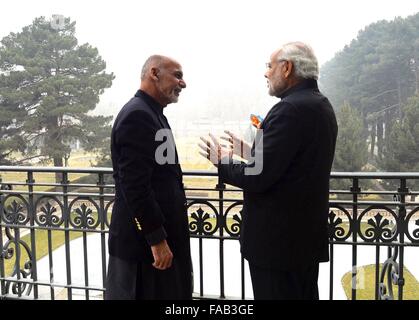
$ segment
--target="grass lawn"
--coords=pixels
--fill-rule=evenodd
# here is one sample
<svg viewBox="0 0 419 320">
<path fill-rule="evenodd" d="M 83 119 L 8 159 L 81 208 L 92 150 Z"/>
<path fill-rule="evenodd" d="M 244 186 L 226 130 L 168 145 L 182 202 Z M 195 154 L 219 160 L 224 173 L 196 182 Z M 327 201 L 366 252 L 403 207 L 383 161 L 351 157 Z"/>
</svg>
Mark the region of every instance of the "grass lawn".
<svg viewBox="0 0 419 320">
<path fill-rule="evenodd" d="M 359 269 L 362 268 L 364 273 L 363 277 L 357 276 L 357 280 L 357 297 L 356 295 L 357 300 L 375 300 L 375 265 L 365 265 L 367 266 L 358 267 L 358 272 L 360 272 Z M 419 300 L 419 283 L 415 277 L 411 273 L 405 266 L 404 271 L 404 275 L 405 283 L 403 290 L 403 300 Z M 349 301 L 351 298 L 351 289 L 352 275 L 350 271 L 343 276 L 342 281 L 342 285 L 344 289 L 346 295 Z M 393 284 L 393 291 L 395 300 L 399 299 L 398 298 L 398 286 Z M 387 278 L 385 278 L 385 283 L 387 286 Z M 382 265 L 380 265 L 380 272 L 382 268 Z M 361 279 L 363 278 L 363 282 Z"/>
<path fill-rule="evenodd" d="M 83 151 L 75 151 L 71 156 L 69 160 L 69 167 L 79 168 L 83 168 L 92 167 L 95 163 L 95 159 L 96 155 L 91 153 L 87 153 Z M 0 172 L 0 176 L 4 184 L 11 182 L 24 182 L 28 179 L 27 172 Z M 35 183 L 55 183 L 55 173 L 34 173 L 34 177 Z M 71 182 L 80 178 L 87 175 L 82 173 L 71 173 L 68 178 Z M 40 192 L 49 190 L 53 187 L 49 186 L 34 186 L 34 191 Z M 28 186 L 13 185 L 13 190 L 24 191 L 28 191 Z M 33 166 L 48 167 L 53 166 L 51 161 L 47 163 L 37 164 L 33 164 Z"/>
</svg>

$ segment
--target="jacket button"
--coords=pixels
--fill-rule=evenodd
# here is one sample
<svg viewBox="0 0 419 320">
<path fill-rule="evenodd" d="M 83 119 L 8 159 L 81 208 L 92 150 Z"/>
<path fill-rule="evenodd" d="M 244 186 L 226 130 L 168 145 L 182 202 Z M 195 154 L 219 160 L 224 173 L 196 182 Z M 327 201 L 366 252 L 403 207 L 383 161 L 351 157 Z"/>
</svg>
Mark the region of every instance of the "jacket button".
<svg viewBox="0 0 419 320">
<path fill-rule="evenodd" d="M 135 220 L 138 230 L 142 231 L 140 230 L 142 230 L 141 225 L 137 219 L 136 217 Z"/>
</svg>

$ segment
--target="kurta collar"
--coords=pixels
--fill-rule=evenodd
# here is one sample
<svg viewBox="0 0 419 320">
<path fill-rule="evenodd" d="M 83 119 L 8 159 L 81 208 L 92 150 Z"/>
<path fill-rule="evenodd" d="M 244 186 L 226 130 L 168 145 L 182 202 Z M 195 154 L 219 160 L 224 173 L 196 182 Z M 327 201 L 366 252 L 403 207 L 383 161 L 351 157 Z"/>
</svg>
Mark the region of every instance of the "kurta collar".
<svg viewBox="0 0 419 320">
<path fill-rule="evenodd" d="M 297 91 L 303 90 L 309 88 L 318 90 L 317 80 L 313 79 L 304 79 L 304 80 L 300 82 L 294 86 L 288 89 L 281 94 L 280 97 L 282 99 L 291 94 Z"/>
<path fill-rule="evenodd" d="M 163 106 L 162 106 L 152 97 L 144 91 L 140 89 L 136 92 L 135 97 L 138 97 L 143 98 L 146 102 L 148 104 L 158 113 L 161 114 L 163 114 Z"/>
</svg>

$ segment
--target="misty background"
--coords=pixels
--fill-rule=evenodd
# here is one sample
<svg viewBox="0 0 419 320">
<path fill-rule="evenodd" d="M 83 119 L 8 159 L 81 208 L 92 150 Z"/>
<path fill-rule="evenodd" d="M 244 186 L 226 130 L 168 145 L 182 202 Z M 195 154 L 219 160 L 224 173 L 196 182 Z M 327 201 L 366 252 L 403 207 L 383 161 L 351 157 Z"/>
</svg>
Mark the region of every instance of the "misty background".
<svg viewBox="0 0 419 320">
<path fill-rule="evenodd" d="M 286 2 L 282 1 L 213 0 L 209 1 L 137 1 L 123 0 L 109 3 L 95 0 L 52 1 L 48 0 L 28 1 L 17 0 L 3 3 L 0 15 L 0 39 L 12 32 L 20 32 L 24 26 L 30 25 L 35 17 L 42 16 L 48 18 L 55 14 L 63 15 L 76 22 L 76 35 L 80 45 L 87 42 L 97 48 L 107 66 L 106 71 L 116 74 L 111 88 L 105 90 L 94 113 L 115 116 L 121 107 L 132 97 L 139 86 L 140 69 L 147 56 L 155 53 L 168 55 L 178 60 L 183 66 L 187 88 L 182 93 L 178 104 L 168 106 L 165 112 L 175 131 L 184 126 L 183 121 L 202 119 L 247 120 L 250 113 L 265 114 L 277 99 L 268 96 L 264 75 L 266 62 L 273 51 L 285 42 L 299 40 L 307 42 L 313 47 L 321 65 L 330 59 L 354 38 L 361 29 L 373 22 L 398 16 L 404 17 L 419 11 L 419 2 L 408 0 L 360 1 L 335 1 L 331 0 Z"/>
<path fill-rule="evenodd" d="M 165 110 L 178 144 L 181 163 L 200 161 L 211 167 L 205 160 L 198 157 L 196 138 L 209 132 L 220 134 L 227 128 L 251 141 L 252 129 L 249 120 L 250 114 L 264 115 L 279 100 L 268 95 L 267 81 L 264 77 L 265 65 L 273 51 L 288 41 L 303 41 L 312 46 L 318 58 L 320 66 L 320 88 L 328 96 L 337 111 L 351 97 L 351 89 L 368 98 L 394 87 L 391 82 L 363 93 L 362 71 L 370 65 L 384 70 L 383 78 L 387 78 L 390 71 L 376 64 L 385 54 L 390 55 L 397 44 L 386 45 L 394 40 L 394 29 L 403 28 L 404 20 L 419 12 L 419 2 L 408 0 L 363 1 L 359 0 L 340 2 L 330 0 L 289 2 L 264 0 L 258 1 L 185 1 L 133 1 L 125 0 L 109 3 L 97 1 L 62 1 L 42 0 L 35 2 L 19 0 L 2 4 L 0 15 L 0 39 L 22 32 L 23 28 L 32 24 L 36 18 L 43 17 L 48 20 L 61 15 L 75 23 L 75 36 L 79 46 L 88 43 L 106 65 L 105 72 L 114 77 L 98 94 L 99 103 L 90 101 L 89 116 L 111 116 L 110 125 L 122 106 L 134 95 L 140 84 L 140 70 L 146 58 L 155 53 L 170 56 L 182 63 L 187 88 L 182 92 L 178 103 L 169 105 Z M 379 141 L 386 137 L 379 128 L 390 128 L 390 122 L 381 124 L 380 119 L 366 122 L 368 114 L 363 112 L 363 101 L 358 99 L 351 106 L 362 113 L 360 121 L 351 110 L 341 115 L 344 123 L 355 123 L 348 130 L 364 137 L 358 146 L 349 146 L 352 154 L 364 154 L 363 148 L 370 146 L 371 159 L 380 154 L 385 145 Z M 102 149 L 93 151 L 109 156 L 108 143 L 105 138 L 109 135 L 105 118 L 99 124 L 91 119 L 92 132 L 101 127 L 102 141 L 82 141 L 87 132 L 73 133 L 66 143 L 66 132 L 59 127 L 61 137 L 58 145 L 45 151 L 46 158 L 53 159 L 56 166 L 66 165 L 72 150 L 82 147 L 102 144 Z M 47 137 L 35 146 L 48 145 L 48 141 L 54 140 L 53 131 L 48 129 L 40 133 L 25 124 L 27 133 L 32 130 L 30 140 L 35 134 Z M 3 132 L 5 155 L 18 149 L 10 139 L 12 133 Z M 367 160 L 360 159 L 358 166 L 342 165 L 334 168 L 339 170 L 354 171 L 364 169 Z M 384 35 L 381 40 L 369 29 L 375 23 Z M 413 31 L 401 46 L 417 39 L 417 32 Z M 351 83 L 340 80 L 346 76 L 358 78 Z M 7 131 L 18 125 L 6 122 L 3 126 Z M 373 58 L 369 58 L 368 43 L 372 43 Z M 392 118 L 391 126 L 402 119 L 400 115 Z M 69 109 L 61 112 L 61 119 L 68 118 Z M 355 40 L 361 35 L 365 38 L 358 44 Z M 29 147 L 21 151 L 27 156 L 30 152 Z M 358 56 L 349 55 L 353 50 L 358 50 Z M 354 128 L 363 120 L 362 129 Z M 13 93 L 13 87 L 9 84 L 4 86 L 12 90 L 9 95 Z M 368 83 L 377 82 L 379 74 Z M 7 55 L 2 68 L 7 68 Z M 345 159 L 347 164 L 353 163 L 353 159 Z M 40 155 L 35 147 L 31 152 Z M 385 166 L 380 166 L 381 170 L 390 170 Z M 404 102 L 414 93 L 409 92 Z M 327 77 L 323 80 L 325 65 Z M 414 26 L 417 19 L 408 23 Z M 412 60 L 417 69 L 417 59 Z M 108 166 L 110 161 L 101 163 Z M 350 135 L 345 140 L 353 140 Z"/>
</svg>

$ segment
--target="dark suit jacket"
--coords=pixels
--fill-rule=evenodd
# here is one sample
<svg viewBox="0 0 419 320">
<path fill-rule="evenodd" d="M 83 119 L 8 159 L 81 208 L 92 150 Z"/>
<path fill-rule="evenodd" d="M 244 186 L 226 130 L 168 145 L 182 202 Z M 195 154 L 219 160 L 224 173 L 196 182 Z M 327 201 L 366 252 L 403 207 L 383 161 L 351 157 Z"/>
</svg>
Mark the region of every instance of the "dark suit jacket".
<svg viewBox="0 0 419 320">
<path fill-rule="evenodd" d="M 236 164 L 232 163 L 219 165 L 219 175 L 224 182 L 244 189 L 244 202 L 242 215 L 241 248 L 244 257 L 254 264 L 265 267 L 276 267 L 287 270 L 298 269 L 306 265 L 328 260 L 328 233 L 327 228 L 328 206 L 329 178 L 334 155 L 337 132 L 337 124 L 333 109 L 327 98 L 320 93 L 315 80 L 305 80 L 283 93 L 281 101 L 270 110 L 262 123 L 261 130 L 257 135 L 251 153 L 256 158 L 263 154 L 263 171 L 258 175 L 245 175 L 245 169 L 252 166 L 251 162 Z M 263 147 L 257 142 L 263 130 Z"/>
<path fill-rule="evenodd" d="M 163 108 L 152 98 L 140 89 L 135 96 L 120 111 L 114 123 L 111 138 L 111 150 L 115 184 L 115 202 L 113 208 L 109 236 L 109 253 L 122 259 L 140 261 L 153 261 L 150 246 L 159 242 L 166 238 L 175 258 L 179 255 L 189 255 L 189 234 L 186 207 L 186 200 L 182 182 L 182 172 L 179 164 L 157 164 L 155 156 L 156 150 L 163 142 L 156 141 L 156 132 L 161 129 L 170 128 L 163 114 Z M 174 141 L 171 147 L 175 150 Z"/>
</svg>

